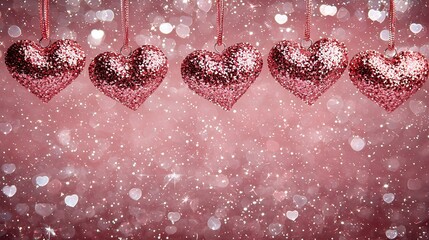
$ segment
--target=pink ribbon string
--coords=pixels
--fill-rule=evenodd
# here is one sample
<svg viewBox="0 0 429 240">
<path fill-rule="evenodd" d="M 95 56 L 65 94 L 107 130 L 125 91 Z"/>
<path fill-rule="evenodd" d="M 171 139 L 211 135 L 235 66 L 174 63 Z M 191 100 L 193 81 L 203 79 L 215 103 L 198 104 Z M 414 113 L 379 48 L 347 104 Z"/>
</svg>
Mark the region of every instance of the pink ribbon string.
<svg viewBox="0 0 429 240">
<path fill-rule="evenodd" d="M 310 0 L 306 0 L 306 15 L 305 32 L 305 39 L 306 41 L 310 41 L 310 40 L 311 34 L 310 36 L 311 28 L 311 24 L 312 6 L 312 1 Z"/>
<path fill-rule="evenodd" d="M 123 46 L 125 47 L 129 47 L 129 0 L 121 0 L 121 12 L 122 26 L 124 37 L 123 42 L 124 42 Z"/>
<path fill-rule="evenodd" d="M 39 0 L 39 15 L 40 27 L 42 35 L 42 39 L 45 40 L 50 38 L 50 34 L 49 13 L 49 0 Z"/>
<path fill-rule="evenodd" d="M 217 38 L 217 45 L 219 46 L 223 44 L 223 32 L 224 14 L 224 1 L 222 0 L 217 0 Z"/>
<path fill-rule="evenodd" d="M 390 23 L 389 30 L 390 33 L 389 38 L 389 44 L 388 49 L 391 51 L 395 50 L 395 43 L 396 25 L 396 16 L 395 5 L 394 0 L 390 0 L 389 13 L 389 19 Z"/>
</svg>

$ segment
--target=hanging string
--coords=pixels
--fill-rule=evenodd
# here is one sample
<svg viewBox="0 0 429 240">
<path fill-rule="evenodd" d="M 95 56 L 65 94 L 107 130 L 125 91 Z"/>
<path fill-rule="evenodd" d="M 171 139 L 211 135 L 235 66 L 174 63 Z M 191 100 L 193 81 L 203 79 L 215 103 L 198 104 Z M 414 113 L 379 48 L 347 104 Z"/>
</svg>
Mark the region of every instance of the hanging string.
<svg viewBox="0 0 429 240">
<path fill-rule="evenodd" d="M 223 31 L 224 13 L 224 0 L 217 0 L 217 39 L 217 45 L 219 46 L 223 45 Z"/>
<path fill-rule="evenodd" d="M 49 0 L 39 0 L 39 15 L 40 27 L 42 34 L 42 40 L 46 40 L 50 38 L 49 19 Z"/>
<path fill-rule="evenodd" d="M 392 51 L 395 50 L 395 43 L 396 25 L 396 16 L 395 5 L 394 0 L 390 0 L 389 13 L 389 19 L 390 23 L 389 30 L 390 34 L 389 35 L 389 43 L 388 50 Z"/>
<path fill-rule="evenodd" d="M 312 1 L 310 0 L 306 0 L 306 15 L 305 32 L 305 36 L 304 40 L 306 41 L 310 41 L 311 40 L 310 38 L 311 24 L 312 6 Z"/>
<path fill-rule="evenodd" d="M 129 46 L 129 0 L 121 0 L 121 12 L 122 26 L 124 38 L 123 41 L 123 48 L 128 48 Z"/>
</svg>

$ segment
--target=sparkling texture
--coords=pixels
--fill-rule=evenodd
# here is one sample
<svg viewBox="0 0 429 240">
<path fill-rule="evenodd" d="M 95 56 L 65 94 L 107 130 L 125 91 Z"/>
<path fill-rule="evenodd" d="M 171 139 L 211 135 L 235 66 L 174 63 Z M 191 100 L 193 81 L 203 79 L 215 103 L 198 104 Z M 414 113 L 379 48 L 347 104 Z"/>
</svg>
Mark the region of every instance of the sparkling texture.
<svg viewBox="0 0 429 240">
<path fill-rule="evenodd" d="M 85 54 L 80 45 L 76 42 L 72 40 L 59 40 L 44 48 L 32 41 L 26 40 L 21 40 L 11 45 L 8 49 L 5 58 L 6 65 L 9 71 L 18 82 L 38 97 L 44 102 L 48 102 L 57 94 L 69 85 L 83 70 L 85 63 Z"/>
<path fill-rule="evenodd" d="M 341 76 L 347 67 L 348 61 L 347 50 L 344 44 L 334 39 L 323 38 L 313 44 L 307 49 L 303 47 L 298 43 L 291 41 L 284 40 L 276 44 L 271 50 L 268 57 L 268 66 L 273 77 L 285 88 L 290 91 L 296 96 L 300 98 L 310 105 L 314 104 L 320 96 L 332 86 Z"/>
<path fill-rule="evenodd" d="M 384 240 L 393 237 L 397 240 L 425 240 L 429 238 L 429 84 L 425 84 L 412 98 L 392 113 L 388 113 L 359 92 L 346 73 L 311 107 L 282 87 L 271 75 L 267 64 L 256 80 L 230 111 L 226 111 L 190 90 L 181 77 L 181 63 L 188 54 L 197 49 L 212 50 L 216 40 L 216 0 L 131 0 L 130 5 L 130 46 L 153 45 L 159 47 L 168 58 L 169 70 L 162 83 L 137 111 L 133 111 L 98 91 L 91 82 L 86 69 L 65 89 L 46 104 L 22 87 L 8 72 L 4 62 L 0 66 L 0 207 L 0 240 L 11 240 L 188 240 Z M 305 1 L 251 0 L 226 0 L 224 42 L 228 46 L 238 42 L 249 42 L 261 52 L 265 60 L 274 44 L 284 39 L 298 42 L 304 33 Z M 50 2 L 52 39 L 71 38 L 79 42 L 86 53 L 88 66 L 92 59 L 102 52 L 119 50 L 122 45 L 120 0 L 63 0 Z M 314 1 L 312 36 L 315 41 L 322 37 L 334 38 L 346 43 L 350 59 L 360 51 L 386 48 L 387 43 L 380 39 L 380 31 L 388 28 L 388 22 L 372 21 L 367 14 L 370 9 L 387 12 L 387 0 L 344 1 L 340 0 Z M 396 0 L 398 8 L 398 31 L 396 44 L 399 51 L 410 49 L 429 57 L 429 13 L 426 1 Z M 16 25 L 22 29 L 20 39 L 39 40 L 38 0 L 2 0 L 0 4 L 0 57 L 3 62 L 8 47 L 18 40 L 8 35 L 8 27 Z M 323 16 L 319 10 L 321 4 L 338 7 L 336 16 Z M 94 29 L 104 31 L 104 36 L 96 45 L 88 39 Z M 168 36 L 159 30 L 160 24 L 170 22 L 174 29 Z M 78 202 L 74 207 L 66 206 L 65 197 L 78 194 Z M 99 14 L 109 9 L 115 14 L 112 21 L 103 21 Z M 288 21 L 281 26 L 275 19 L 276 14 L 287 14 Z M 411 23 L 421 24 L 424 28 L 417 35 L 409 29 Z M 5 195 L 2 190 L 13 185 L 18 189 L 12 197 Z M 296 210 L 299 216 L 293 221 L 287 217 L 287 212 Z M 360 151 L 354 150 L 352 146 L 364 146 Z"/>
<path fill-rule="evenodd" d="M 226 110 L 230 110 L 237 101 L 247 90 L 260 74 L 263 64 L 262 54 L 254 47 L 248 43 L 238 43 L 227 48 L 220 54 L 204 50 L 198 50 L 193 52 L 186 57 L 182 63 L 181 68 L 181 73 L 184 80 L 191 90 L 195 91 L 199 95 L 220 106 Z"/>
<path fill-rule="evenodd" d="M 359 90 L 359 91 L 382 107 L 388 112 L 392 112 L 402 104 L 421 88 L 427 79 L 429 72 L 429 65 L 427 60 L 421 53 L 408 51 L 401 52 L 391 59 L 375 51 L 369 50 L 358 54 L 351 60 L 349 72 L 350 78 L 353 83 Z"/>
<path fill-rule="evenodd" d="M 145 45 L 136 49 L 128 56 L 111 52 L 100 53 L 91 63 L 89 67 L 89 71 L 90 79 L 97 88 L 106 95 L 118 101 L 133 110 L 137 110 L 142 103 L 156 90 L 166 76 L 168 69 L 168 65 L 167 58 L 159 48 L 151 45 Z"/>
</svg>

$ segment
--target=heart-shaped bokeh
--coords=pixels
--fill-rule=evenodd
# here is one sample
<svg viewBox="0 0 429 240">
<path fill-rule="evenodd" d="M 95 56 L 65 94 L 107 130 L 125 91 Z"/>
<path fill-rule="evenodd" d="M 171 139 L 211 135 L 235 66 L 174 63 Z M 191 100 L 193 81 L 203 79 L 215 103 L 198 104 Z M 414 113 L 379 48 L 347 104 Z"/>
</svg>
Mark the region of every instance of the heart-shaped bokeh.
<svg viewBox="0 0 429 240">
<path fill-rule="evenodd" d="M 421 53 L 408 51 L 401 52 L 391 59 L 375 51 L 370 50 L 358 53 L 351 61 L 349 72 L 351 81 L 359 90 L 359 91 L 389 112 L 393 111 L 408 99 L 423 86 L 428 76 L 429 70 L 428 60 Z"/>
<path fill-rule="evenodd" d="M 8 48 L 5 58 L 6 65 L 9 71 L 16 80 L 44 102 L 48 102 L 55 95 L 68 86 L 83 70 L 85 63 L 85 54 L 80 45 L 76 41 L 65 39 L 67 40 L 59 40 L 44 48 L 37 43 L 29 40 L 22 40 L 15 43 Z"/>
<path fill-rule="evenodd" d="M 247 90 L 259 75 L 262 69 L 263 61 L 261 53 L 254 47 L 248 43 L 238 43 L 227 48 L 220 54 L 204 50 L 198 50 L 193 52 L 186 57 L 182 63 L 181 68 L 181 73 L 184 80 L 191 90 L 195 91 L 199 95 L 220 106 L 226 110 L 230 110 L 237 101 Z"/>
<path fill-rule="evenodd" d="M 145 45 L 135 49 L 128 57 L 121 54 L 110 52 L 101 53 L 92 61 L 89 67 L 89 71 L 90 79 L 97 88 L 106 95 L 118 101 L 133 110 L 137 110 L 140 105 L 156 90 L 166 76 L 168 69 L 168 64 L 167 57 L 158 47 L 150 45 Z"/>
<path fill-rule="evenodd" d="M 276 44 L 270 51 L 268 59 L 268 65 L 272 75 L 282 86 L 307 103 L 311 105 L 340 78 L 347 67 L 348 60 L 347 53 L 347 49 L 344 44 L 334 39 L 323 38 L 313 44 L 307 49 L 303 47 L 298 43 L 284 40 Z"/>
</svg>

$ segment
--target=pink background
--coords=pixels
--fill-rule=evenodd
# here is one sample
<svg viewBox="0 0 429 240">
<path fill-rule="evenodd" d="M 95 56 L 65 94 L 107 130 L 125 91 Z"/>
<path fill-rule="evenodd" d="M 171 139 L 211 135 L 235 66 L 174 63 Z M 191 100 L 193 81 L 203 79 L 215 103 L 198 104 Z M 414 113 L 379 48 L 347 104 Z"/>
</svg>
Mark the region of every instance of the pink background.
<svg viewBox="0 0 429 240">
<path fill-rule="evenodd" d="M 207 0 L 131 1 L 131 46 L 151 44 L 161 47 L 169 59 L 170 67 L 168 75 L 156 92 L 135 112 L 101 94 L 89 81 L 87 69 L 68 87 L 46 105 L 10 77 L 3 63 L 6 48 L 19 39 L 38 40 L 40 36 L 37 1 L 6 0 L 0 3 L 0 150 L 0 239 L 101 239 L 125 237 L 132 239 L 259 239 L 263 238 L 372 239 L 429 239 L 429 153 L 427 84 L 408 101 L 390 115 L 358 92 L 348 78 L 348 72 L 311 107 L 281 87 L 269 74 L 265 58 L 274 43 L 283 39 L 298 40 L 303 36 L 304 14 L 304 1 L 227 1 L 225 21 L 225 41 L 227 46 L 244 40 L 257 47 L 264 55 L 264 68 L 260 76 L 229 113 L 193 93 L 183 82 L 180 75 L 180 63 L 187 54 L 196 49 L 214 50 L 216 6 Z M 87 64 L 102 51 L 118 51 L 122 44 L 119 1 L 85 0 L 59 0 L 51 4 L 51 33 L 53 39 L 70 38 L 77 40 L 87 52 Z M 323 37 L 337 38 L 348 46 L 350 59 L 359 51 L 370 49 L 384 51 L 388 43 L 380 38 L 380 32 L 388 28 L 388 20 L 373 21 L 369 17 L 369 9 L 387 11 L 387 1 L 351 1 L 325 0 L 315 2 L 312 33 L 313 41 Z M 429 7 L 424 0 L 398 0 L 398 26 L 397 43 L 399 50 L 411 49 L 429 56 Z M 336 7 L 335 16 L 324 16 L 320 9 L 322 4 Z M 66 206 L 66 196 L 78 195 L 76 206 Z M 283 25 L 275 20 L 276 14 L 286 14 L 288 19 Z M 17 190 L 14 195 L 8 190 L 13 184 Z M 170 33 L 166 23 L 174 27 Z"/>
</svg>

